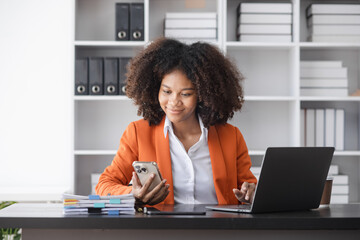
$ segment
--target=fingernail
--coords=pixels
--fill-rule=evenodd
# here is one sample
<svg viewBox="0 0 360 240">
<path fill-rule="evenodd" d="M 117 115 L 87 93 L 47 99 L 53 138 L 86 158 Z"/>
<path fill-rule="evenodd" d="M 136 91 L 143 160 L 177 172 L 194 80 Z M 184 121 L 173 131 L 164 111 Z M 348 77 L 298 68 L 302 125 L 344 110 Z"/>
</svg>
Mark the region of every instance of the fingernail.
<svg viewBox="0 0 360 240">
<path fill-rule="evenodd" d="M 166 183 L 168 181 L 165 179 L 161 182 Z"/>
<path fill-rule="evenodd" d="M 154 172 L 153 174 L 152 172 L 151 177 L 154 178 L 155 176 Z"/>
</svg>

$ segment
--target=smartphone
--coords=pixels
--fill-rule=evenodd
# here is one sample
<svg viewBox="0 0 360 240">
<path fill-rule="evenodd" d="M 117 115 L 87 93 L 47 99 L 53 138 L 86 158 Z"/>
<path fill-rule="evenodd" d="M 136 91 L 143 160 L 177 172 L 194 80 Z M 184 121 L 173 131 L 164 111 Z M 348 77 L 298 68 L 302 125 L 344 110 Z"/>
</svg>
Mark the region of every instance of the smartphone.
<svg viewBox="0 0 360 240">
<path fill-rule="evenodd" d="M 163 180 L 157 165 L 156 162 L 150 162 L 134 161 L 132 165 L 142 185 L 144 185 L 152 173 L 156 174 L 155 175 L 155 177 L 153 181 L 148 190 L 150 191 L 152 190 Z"/>
</svg>

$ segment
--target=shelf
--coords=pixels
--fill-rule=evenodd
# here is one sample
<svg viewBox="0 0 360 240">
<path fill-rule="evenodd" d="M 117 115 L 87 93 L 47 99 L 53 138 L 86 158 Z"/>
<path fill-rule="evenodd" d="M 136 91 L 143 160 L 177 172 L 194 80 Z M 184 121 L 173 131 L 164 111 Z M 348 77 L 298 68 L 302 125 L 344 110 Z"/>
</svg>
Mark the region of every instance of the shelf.
<svg viewBox="0 0 360 240">
<path fill-rule="evenodd" d="M 360 151 L 335 151 L 334 154 L 334 156 L 360 156 Z M 266 150 L 249 150 L 249 155 L 252 156 L 261 156 L 265 155 Z"/>
<path fill-rule="evenodd" d="M 297 45 L 294 43 L 273 43 L 255 42 L 244 42 L 234 41 L 230 41 L 225 43 L 225 46 L 230 49 L 245 48 L 247 49 L 256 48 L 277 49 L 289 49 Z"/>
<path fill-rule="evenodd" d="M 117 151 L 115 150 L 76 150 L 74 151 L 75 155 L 81 155 L 85 156 L 94 155 L 115 155 Z"/>
<path fill-rule="evenodd" d="M 144 41 L 75 41 L 75 46 L 97 47 L 144 47 L 146 44 L 146 42 Z"/>
<path fill-rule="evenodd" d="M 289 96 L 245 96 L 245 101 L 295 101 L 296 99 L 295 97 Z"/>
<path fill-rule="evenodd" d="M 315 97 L 301 96 L 300 99 L 302 101 L 352 101 L 356 102 L 360 101 L 360 97 L 356 96 L 352 97 L 353 96 L 341 97 Z"/>
<path fill-rule="evenodd" d="M 359 49 L 360 47 L 360 43 L 327 43 L 309 42 L 300 42 L 299 44 L 301 48 L 328 48 L 337 49 L 335 48 L 341 49 L 345 49 L 343 48 L 350 49 Z"/>
<path fill-rule="evenodd" d="M 90 95 L 92 96 L 86 95 L 88 96 L 74 96 L 74 100 L 79 101 L 101 101 L 105 100 L 120 101 L 130 101 L 131 99 L 126 96 L 120 95 L 122 96 L 116 95 L 109 96 L 101 95 Z"/>
</svg>

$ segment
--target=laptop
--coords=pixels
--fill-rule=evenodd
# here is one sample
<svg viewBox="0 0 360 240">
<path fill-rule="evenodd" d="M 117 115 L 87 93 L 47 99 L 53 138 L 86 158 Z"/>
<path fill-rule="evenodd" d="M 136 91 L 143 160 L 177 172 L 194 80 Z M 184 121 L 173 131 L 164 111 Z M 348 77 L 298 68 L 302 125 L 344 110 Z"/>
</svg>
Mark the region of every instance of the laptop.
<svg viewBox="0 0 360 240">
<path fill-rule="evenodd" d="M 325 183 L 335 149 L 332 147 L 292 147 L 274 148 L 272 147 L 267 149 L 262 164 L 260 174 L 254 195 L 253 203 L 248 205 L 226 205 L 206 206 L 207 209 L 222 211 L 253 213 L 275 212 L 286 211 L 296 211 L 313 209 L 319 207 Z"/>
</svg>

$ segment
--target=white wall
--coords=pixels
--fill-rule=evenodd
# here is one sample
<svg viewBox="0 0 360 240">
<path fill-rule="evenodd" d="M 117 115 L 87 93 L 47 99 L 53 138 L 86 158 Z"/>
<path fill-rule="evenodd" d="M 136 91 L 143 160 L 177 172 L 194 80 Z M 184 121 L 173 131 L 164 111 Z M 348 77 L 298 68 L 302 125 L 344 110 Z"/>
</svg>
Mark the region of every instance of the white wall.
<svg viewBox="0 0 360 240">
<path fill-rule="evenodd" d="M 73 168 L 72 151 L 73 142 L 72 127 L 72 102 L 71 98 L 73 90 L 72 82 L 73 54 L 72 42 L 73 38 L 73 0 L 0 0 L 0 7 L 0 149 L 0 200 L 49 200 L 55 198 L 61 189 L 70 189 L 72 185 Z"/>
</svg>

